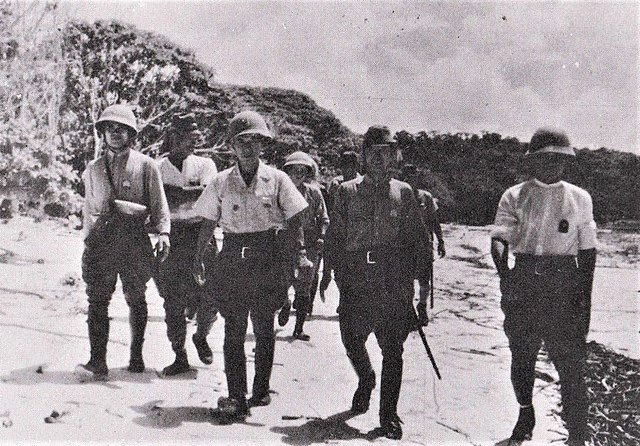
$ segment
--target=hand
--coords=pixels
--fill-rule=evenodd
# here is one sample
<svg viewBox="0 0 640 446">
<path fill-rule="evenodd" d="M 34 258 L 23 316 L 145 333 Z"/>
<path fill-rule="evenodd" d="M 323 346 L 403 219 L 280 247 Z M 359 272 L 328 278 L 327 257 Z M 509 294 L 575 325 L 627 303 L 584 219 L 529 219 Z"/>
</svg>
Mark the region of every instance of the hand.
<svg viewBox="0 0 640 446">
<path fill-rule="evenodd" d="M 159 261 L 161 263 L 165 261 L 168 258 L 170 249 L 170 242 L 168 234 L 161 234 L 158 236 L 158 240 L 155 247 L 156 256 L 160 256 Z"/>
<path fill-rule="evenodd" d="M 425 327 L 428 325 L 429 321 L 427 311 L 427 306 L 426 302 L 421 301 L 417 303 L 418 323 L 421 326 Z"/>
<path fill-rule="evenodd" d="M 195 259 L 192 265 L 192 275 L 194 279 L 199 286 L 203 286 L 206 282 L 205 275 L 205 268 L 203 262 L 199 259 Z"/>
<path fill-rule="evenodd" d="M 324 239 L 322 238 L 318 238 L 316 241 L 316 245 L 315 247 L 317 252 L 319 253 L 323 252 L 324 246 Z"/>
<path fill-rule="evenodd" d="M 445 257 L 446 253 L 445 246 L 443 241 L 441 241 L 438 243 L 437 250 L 438 254 L 440 258 L 441 258 Z"/>
<path fill-rule="evenodd" d="M 307 270 L 312 270 L 314 266 L 312 262 L 307 258 L 305 250 L 301 250 L 298 254 L 297 259 L 297 266 L 298 270 L 309 269 Z"/>
</svg>

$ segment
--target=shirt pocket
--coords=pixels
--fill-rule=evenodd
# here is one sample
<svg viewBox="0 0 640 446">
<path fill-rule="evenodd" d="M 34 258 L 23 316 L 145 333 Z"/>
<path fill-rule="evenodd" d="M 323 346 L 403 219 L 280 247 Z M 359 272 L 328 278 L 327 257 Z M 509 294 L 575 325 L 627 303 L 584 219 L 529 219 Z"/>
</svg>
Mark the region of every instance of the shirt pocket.
<svg viewBox="0 0 640 446">
<path fill-rule="evenodd" d="M 258 213 L 269 221 L 274 222 L 274 217 L 278 211 L 278 207 L 277 196 L 274 194 L 263 194 L 256 196 L 256 205 L 258 209 Z"/>
</svg>

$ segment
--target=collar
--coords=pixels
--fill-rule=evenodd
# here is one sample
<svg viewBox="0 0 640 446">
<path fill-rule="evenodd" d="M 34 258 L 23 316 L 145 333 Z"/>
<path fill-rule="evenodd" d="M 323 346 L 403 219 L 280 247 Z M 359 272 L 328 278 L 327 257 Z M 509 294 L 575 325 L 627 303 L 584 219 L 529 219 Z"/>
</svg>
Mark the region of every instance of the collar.
<svg viewBox="0 0 640 446">
<path fill-rule="evenodd" d="M 379 183 L 375 183 L 369 175 L 365 174 L 362 178 L 361 185 L 364 194 L 380 194 L 385 195 L 389 192 L 391 178 L 388 179 Z"/>
<path fill-rule="evenodd" d="M 532 179 L 533 184 L 537 186 L 537 187 L 546 188 L 553 188 L 562 187 L 563 185 L 563 181 L 561 180 L 557 182 L 549 184 L 545 183 L 535 178 Z"/>
<path fill-rule="evenodd" d="M 106 152 L 106 156 L 107 158 L 110 162 L 117 161 L 124 159 L 127 159 L 131 150 L 132 149 L 126 149 L 120 152 L 116 153 L 109 149 L 107 149 Z"/>
<path fill-rule="evenodd" d="M 249 188 L 256 183 L 256 178 L 260 178 L 262 181 L 266 182 L 270 181 L 270 177 L 266 169 L 266 164 L 260 159 L 257 170 L 251 185 L 245 185 Z M 244 185 L 244 180 L 240 172 L 239 165 L 235 164 L 232 168 L 231 173 L 230 171 L 230 176 L 235 177 L 241 180 Z"/>
</svg>

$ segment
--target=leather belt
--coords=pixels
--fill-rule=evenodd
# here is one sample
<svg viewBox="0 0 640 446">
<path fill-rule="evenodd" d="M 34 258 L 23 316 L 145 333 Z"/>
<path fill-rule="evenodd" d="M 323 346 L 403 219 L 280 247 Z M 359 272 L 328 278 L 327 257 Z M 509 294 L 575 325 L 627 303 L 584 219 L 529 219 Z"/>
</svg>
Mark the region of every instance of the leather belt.
<svg viewBox="0 0 640 446">
<path fill-rule="evenodd" d="M 515 254 L 516 262 L 516 266 L 525 267 L 529 269 L 533 268 L 534 274 L 539 276 L 547 274 L 551 272 L 576 270 L 578 266 L 577 256 L 565 255 L 542 256 L 527 254 Z"/>
</svg>

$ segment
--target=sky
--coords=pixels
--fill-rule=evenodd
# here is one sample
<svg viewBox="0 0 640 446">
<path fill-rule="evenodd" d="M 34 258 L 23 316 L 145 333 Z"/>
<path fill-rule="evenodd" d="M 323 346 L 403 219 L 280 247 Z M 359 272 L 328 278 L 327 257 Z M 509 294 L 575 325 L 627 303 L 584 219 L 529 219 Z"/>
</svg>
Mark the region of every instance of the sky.
<svg viewBox="0 0 640 446">
<path fill-rule="evenodd" d="M 575 147 L 609 148 L 640 153 L 639 116 L 639 45 L 640 2 L 439 2 L 306 2 L 118 1 L 71 1 L 62 5 L 71 16 L 85 20 L 117 19 L 166 36 L 181 46 L 193 50 L 199 60 L 215 69 L 217 82 L 294 89 L 310 95 L 319 105 L 330 110 L 349 128 L 362 134 L 370 124 L 385 124 L 396 130 L 478 133 L 488 131 L 528 141 L 536 128 L 545 125 L 565 129 Z"/>
</svg>

